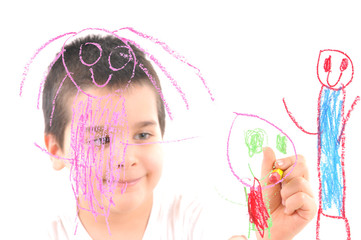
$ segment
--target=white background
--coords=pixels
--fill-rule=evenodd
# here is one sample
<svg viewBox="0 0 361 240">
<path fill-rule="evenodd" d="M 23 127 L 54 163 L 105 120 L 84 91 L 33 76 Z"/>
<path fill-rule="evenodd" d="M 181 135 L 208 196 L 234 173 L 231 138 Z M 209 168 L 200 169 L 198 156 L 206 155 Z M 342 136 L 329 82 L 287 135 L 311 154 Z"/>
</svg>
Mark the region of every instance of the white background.
<svg viewBox="0 0 361 240">
<path fill-rule="evenodd" d="M 288 117 L 283 107 L 282 98 L 285 98 L 296 119 L 307 130 L 316 132 L 317 120 L 317 101 L 320 85 L 316 76 L 316 65 L 319 51 L 323 49 L 336 49 L 346 52 L 353 61 L 355 69 L 354 81 L 347 87 L 346 112 L 357 95 L 361 95 L 361 39 L 360 28 L 361 18 L 356 1 L 182 1 L 98 1 L 94 2 L 66 1 L 34 1 L 8 2 L 1 5 L 1 55 L 0 59 L 1 73 L 1 117 L 0 212 L 1 220 L 0 229 L 1 239 L 34 239 L 44 227 L 44 219 L 66 199 L 66 172 L 55 172 L 51 167 L 49 158 L 32 144 L 36 142 L 43 146 L 42 137 L 43 128 L 41 111 L 36 109 L 36 102 L 39 85 L 46 67 L 61 45 L 61 41 L 43 51 L 30 67 L 29 75 L 24 85 L 24 95 L 19 97 L 20 84 L 24 67 L 38 48 L 51 38 L 64 33 L 91 27 L 97 27 L 112 30 L 128 26 L 156 37 L 165 42 L 200 69 L 215 97 L 215 102 L 211 101 L 200 81 L 193 72 L 168 58 L 164 58 L 179 84 L 183 86 L 191 106 L 190 111 L 185 111 L 183 103 L 163 77 L 165 95 L 173 105 L 175 121 L 168 121 L 166 140 L 172 140 L 199 135 L 198 139 L 167 145 L 164 177 L 171 186 L 188 189 L 217 188 L 223 194 L 230 195 L 234 192 L 242 192 L 243 188 L 235 183 L 226 165 L 226 137 L 235 112 L 252 113 L 262 116 L 283 129 L 295 143 L 298 152 L 306 157 L 310 172 L 313 189 L 317 193 L 318 181 L 316 171 L 317 151 L 317 139 L 298 130 Z M 346 212 L 350 222 L 352 239 L 361 239 L 358 229 L 358 217 L 361 213 L 359 187 L 361 116 L 361 106 L 357 106 L 351 117 L 346 130 L 346 158 L 347 192 Z M 334 236 L 337 231 L 344 231 L 343 225 L 340 221 L 337 225 L 321 225 L 325 239 L 342 239 Z M 315 239 L 315 220 L 295 239 Z M 247 234 L 248 225 L 240 225 L 240 233 Z M 161 50 L 153 49 L 161 55 Z"/>
</svg>

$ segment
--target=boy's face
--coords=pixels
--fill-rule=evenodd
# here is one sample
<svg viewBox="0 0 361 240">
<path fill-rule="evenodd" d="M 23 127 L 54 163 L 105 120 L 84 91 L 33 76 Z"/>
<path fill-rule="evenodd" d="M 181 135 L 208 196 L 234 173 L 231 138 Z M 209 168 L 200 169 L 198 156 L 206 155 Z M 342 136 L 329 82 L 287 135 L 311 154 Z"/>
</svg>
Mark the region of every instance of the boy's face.
<svg viewBox="0 0 361 240">
<path fill-rule="evenodd" d="M 161 145 L 162 137 L 159 125 L 156 98 L 156 93 L 147 85 L 133 85 L 120 94 L 108 89 L 94 88 L 88 89 L 86 93 L 99 98 L 90 98 L 82 93 L 72 99 L 69 104 L 73 114 L 72 121 L 65 130 L 64 150 L 61 154 L 65 157 L 71 159 L 67 164 L 71 169 L 72 179 L 80 192 L 76 192 L 79 197 L 81 206 L 94 212 L 102 213 L 110 208 L 110 212 L 120 213 L 134 209 L 152 201 L 152 193 L 161 176 L 163 158 Z"/>
</svg>

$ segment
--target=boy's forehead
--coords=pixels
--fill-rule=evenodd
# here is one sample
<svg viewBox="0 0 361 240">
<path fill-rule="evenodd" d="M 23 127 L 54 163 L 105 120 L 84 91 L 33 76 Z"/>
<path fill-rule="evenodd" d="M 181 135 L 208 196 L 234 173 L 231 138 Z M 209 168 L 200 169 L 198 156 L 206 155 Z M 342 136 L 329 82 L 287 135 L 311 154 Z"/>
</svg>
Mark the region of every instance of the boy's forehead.
<svg viewBox="0 0 361 240">
<path fill-rule="evenodd" d="M 146 84 L 131 84 L 121 88 L 103 87 L 95 87 L 97 86 L 86 88 L 85 90 L 81 91 L 75 96 L 73 97 L 81 101 L 85 100 L 89 98 L 93 99 L 94 100 L 106 100 L 110 98 L 124 98 L 122 99 L 128 98 L 130 99 L 135 98 L 142 95 L 145 93 L 155 92 L 154 91 L 150 85 Z M 150 97 L 148 93 L 147 95 L 144 96 Z"/>
<path fill-rule="evenodd" d="M 157 106 L 156 93 L 149 85 L 133 85 L 125 89 L 115 90 L 108 88 L 91 88 L 87 89 L 86 94 L 80 92 L 78 95 L 74 96 L 70 102 L 73 115 L 73 120 L 79 119 L 79 115 L 83 115 L 86 113 L 88 118 L 90 117 L 94 119 L 86 124 L 91 128 L 101 130 L 101 127 L 105 124 L 103 120 L 110 120 L 111 117 L 114 125 L 119 125 L 126 117 L 126 121 L 149 122 L 157 121 L 158 117 Z"/>
</svg>

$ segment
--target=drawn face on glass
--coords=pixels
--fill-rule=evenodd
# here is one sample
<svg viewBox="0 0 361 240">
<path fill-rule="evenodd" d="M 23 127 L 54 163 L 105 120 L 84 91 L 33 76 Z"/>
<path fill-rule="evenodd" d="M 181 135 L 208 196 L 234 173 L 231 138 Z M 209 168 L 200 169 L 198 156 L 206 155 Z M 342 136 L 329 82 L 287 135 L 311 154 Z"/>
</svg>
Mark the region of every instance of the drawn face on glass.
<svg viewBox="0 0 361 240">
<path fill-rule="evenodd" d="M 352 81 L 353 77 L 354 69 L 353 64 L 350 58 L 344 53 L 340 51 L 336 50 L 321 50 L 319 56 L 317 66 L 317 75 L 319 80 L 323 86 L 330 88 L 334 90 L 338 90 L 345 87 Z"/>
<path fill-rule="evenodd" d="M 84 65 L 88 67 L 91 74 L 91 78 L 93 83 L 95 87 L 101 88 L 105 87 L 111 80 L 113 74 L 109 74 L 107 80 L 102 84 L 97 83 L 96 75 L 94 72 L 93 68 L 103 56 L 103 51 L 101 45 L 97 43 L 92 42 L 88 42 L 81 45 L 79 51 L 79 61 Z M 109 64 L 109 69 L 114 72 L 120 71 L 128 65 L 132 61 L 134 61 L 135 56 L 132 50 L 129 46 L 125 45 L 126 46 L 118 46 L 114 47 L 108 56 L 106 56 Z M 74 79 L 68 68 L 66 61 L 64 59 L 64 54 L 63 57 L 63 64 L 67 72 L 68 77 L 71 79 L 80 91 L 87 95 L 87 93 L 76 84 L 76 79 Z M 86 50 L 90 48 L 97 48 L 98 52 L 97 56 L 86 54 Z M 117 55 L 122 57 L 125 59 L 124 64 L 114 61 L 113 55 Z M 129 76 L 130 81 L 133 76 Z"/>
<path fill-rule="evenodd" d="M 94 72 L 92 66 L 93 66 L 99 61 L 102 56 L 102 49 L 100 45 L 101 44 L 89 42 L 84 44 L 80 45 L 79 57 L 82 64 L 89 67 L 89 70 L 91 74 L 91 78 L 95 86 L 100 87 L 104 87 L 108 84 L 112 77 L 112 74 L 109 74 L 108 77 L 107 81 L 103 84 L 101 85 L 97 84 L 97 83 L 94 76 Z M 133 59 L 132 54 L 132 50 L 130 47 L 126 46 L 116 46 L 109 55 L 108 58 L 109 68 L 113 71 L 117 71 L 121 70 Z M 99 55 L 97 59 L 95 61 L 88 63 L 84 61 L 83 54 L 83 47 L 89 46 L 90 45 L 96 47 L 99 51 Z M 113 54 L 117 54 L 125 58 L 127 62 L 124 65 L 116 67 L 115 63 L 112 63 L 112 56 Z"/>
<path fill-rule="evenodd" d="M 293 143 L 286 133 L 272 123 L 258 116 L 254 115 L 239 113 L 235 113 L 236 115 L 232 123 L 229 133 L 227 145 L 227 158 L 229 166 L 235 178 L 246 187 L 251 187 L 254 183 L 254 177 L 262 181 L 261 177 L 268 177 L 271 172 L 266 176 L 260 176 L 260 170 L 262 166 L 263 154 L 263 147 L 269 146 L 273 148 L 276 154 L 283 154 L 282 156 L 293 153 L 297 156 L 294 144 Z M 282 179 L 275 183 L 262 187 L 263 189 L 272 187 L 281 182 L 290 174 L 297 163 L 297 158 L 295 163 L 291 168 L 290 172 L 285 175 Z"/>
<path fill-rule="evenodd" d="M 91 88 L 86 91 L 93 96 L 101 96 L 98 100 L 81 93 L 74 98 L 69 107 L 72 108 L 72 121 L 65 130 L 65 149 L 64 156 L 72 160 L 69 165 L 73 182 L 73 186 L 78 192 L 80 205 L 87 210 L 97 214 L 106 215 L 106 211 L 121 213 L 138 207 L 152 199 L 152 193 L 160 178 L 162 169 L 162 150 L 161 146 L 162 136 L 158 121 L 158 115 L 155 91 L 149 85 L 132 85 L 121 93 L 116 93 L 106 88 Z"/>
</svg>

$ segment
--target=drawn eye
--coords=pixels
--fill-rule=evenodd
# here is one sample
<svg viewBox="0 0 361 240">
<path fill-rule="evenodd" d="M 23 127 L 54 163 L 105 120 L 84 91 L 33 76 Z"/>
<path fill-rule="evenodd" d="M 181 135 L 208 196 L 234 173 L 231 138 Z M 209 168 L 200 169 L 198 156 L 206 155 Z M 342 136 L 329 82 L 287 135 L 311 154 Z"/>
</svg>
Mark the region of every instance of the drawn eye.
<svg viewBox="0 0 361 240">
<path fill-rule="evenodd" d="M 331 57 L 330 55 L 327 59 L 326 57 L 324 64 L 324 68 L 325 72 L 330 72 L 331 68 Z"/>
<path fill-rule="evenodd" d="M 340 66 L 340 70 L 343 71 L 347 69 L 348 65 L 348 59 L 347 58 L 343 58 Z"/>
<path fill-rule="evenodd" d="M 133 61 L 133 59 L 131 51 L 132 50 L 125 46 L 117 46 L 117 47 L 113 49 L 111 53 L 109 55 L 108 60 L 109 64 L 109 68 L 113 71 L 117 71 L 121 70 L 126 67 L 127 64 L 131 61 Z"/>
<path fill-rule="evenodd" d="M 150 138 L 151 134 L 150 133 L 142 132 L 144 133 L 140 133 L 136 135 L 135 134 L 135 139 L 138 140 L 145 140 Z"/>
<path fill-rule="evenodd" d="M 91 141 L 93 142 L 95 146 L 99 146 L 104 145 L 110 143 L 110 137 L 108 136 L 103 136 L 105 137 L 101 137 L 93 140 Z"/>
<path fill-rule="evenodd" d="M 100 59 L 102 55 L 102 49 L 100 45 L 100 44 L 92 42 L 88 42 L 86 43 L 81 45 L 80 47 L 79 54 L 79 58 L 82 64 L 83 64 L 86 66 L 90 67 L 96 64 Z M 98 58 L 95 59 L 96 55 L 93 54 L 93 51 L 85 51 L 85 53 L 83 53 L 83 47 L 87 47 L 85 46 L 92 47 L 90 46 L 94 46 L 99 49 L 99 54 Z M 85 58 L 92 63 L 86 63 L 84 60 L 84 58 Z"/>
</svg>

